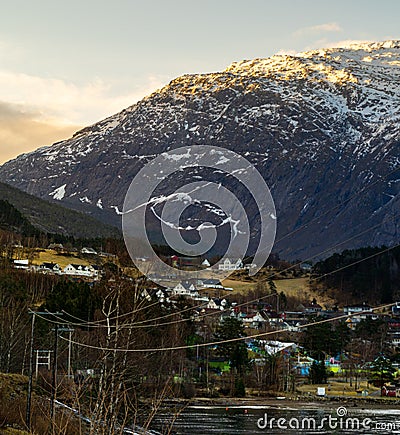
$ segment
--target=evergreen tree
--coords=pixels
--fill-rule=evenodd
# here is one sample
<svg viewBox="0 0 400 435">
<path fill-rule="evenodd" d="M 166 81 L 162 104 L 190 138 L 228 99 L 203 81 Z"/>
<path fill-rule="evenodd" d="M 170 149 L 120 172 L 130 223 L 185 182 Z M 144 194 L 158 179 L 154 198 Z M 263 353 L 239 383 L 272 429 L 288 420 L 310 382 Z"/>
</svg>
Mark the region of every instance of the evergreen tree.
<svg viewBox="0 0 400 435">
<path fill-rule="evenodd" d="M 313 361 L 312 365 L 310 369 L 310 373 L 309 377 L 312 384 L 322 384 L 327 382 L 327 377 L 328 377 L 324 361 Z"/>
<path fill-rule="evenodd" d="M 245 389 L 243 377 L 250 364 L 247 347 L 243 340 L 238 340 L 235 341 L 218 344 L 217 352 L 229 361 L 229 365 L 231 369 L 231 373 L 235 376 L 235 381 L 232 390 L 233 395 L 238 396 L 243 396 Z M 222 341 L 245 337 L 244 327 L 241 321 L 232 317 L 226 317 L 219 325 L 215 334 L 215 338 Z"/>
</svg>

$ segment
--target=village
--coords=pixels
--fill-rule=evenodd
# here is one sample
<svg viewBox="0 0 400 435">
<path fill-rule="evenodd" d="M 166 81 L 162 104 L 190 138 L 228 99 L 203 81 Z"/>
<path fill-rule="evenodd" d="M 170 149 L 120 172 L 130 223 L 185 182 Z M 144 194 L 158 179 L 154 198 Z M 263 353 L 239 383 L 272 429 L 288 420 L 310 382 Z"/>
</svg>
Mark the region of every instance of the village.
<svg viewBox="0 0 400 435">
<path fill-rule="evenodd" d="M 311 383 L 316 364 L 323 360 L 326 376 L 316 380 L 324 381 L 329 377 L 342 381 L 354 378 L 355 387 L 350 389 L 346 394 L 358 394 L 361 390 L 365 396 L 371 389 L 376 392 L 380 383 L 381 395 L 400 395 L 400 388 L 392 385 L 400 361 L 391 363 L 392 374 L 385 372 L 384 377 L 387 382 L 375 382 L 377 374 L 370 371 L 377 359 L 375 348 L 368 352 L 360 347 L 358 352 L 351 353 L 348 349 L 323 350 L 323 357 L 317 355 L 313 346 L 304 346 L 304 335 L 312 322 L 326 321 L 341 322 L 357 343 L 359 331 L 367 326 L 374 328 L 377 324 L 383 335 L 381 347 L 396 352 L 400 345 L 400 303 L 393 304 L 387 310 L 378 312 L 366 302 L 341 306 L 325 306 L 300 287 L 296 292 L 296 303 L 289 306 L 284 292 L 278 292 L 275 284 L 281 282 L 270 277 L 279 276 L 279 271 L 270 265 L 266 269 L 270 278 L 265 280 L 264 293 L 252 299 L 237 292 L 235 280 L 229 280 L 229 286 L 217 277 L 219 273 L 230 270 L 235 278 L 252 267 L 239 258 L 225 258 L 216 268 L 211 268 L 209 259 L 195 259 L 173 255 L 167 259 L 177 270 L 177 275 L 169 279 L 170 285 L 166 287 L 157 284 L 163 277 L 152 276 L 152 281 L 147 280 L 140 290 L 140 298 L 150 304 L 157 303 L 163 310 L 178 309 L 179 305 L 184 299 L 190 308 L 190 318 L 195 326 L 196 334 L 205 338 L 227 319 L 233 319 L 242 325 L 244 334 L 249 337 L 244 340 L 248 354 L 254 366 L 265 365 L 266 356 L 280 361 L 281 369 L 280 380 L 276 382 L 281 390 L 289 392 Z M 50 244 L 40 255 L 23 258 L 24 247 L 16 243 L 14 250 L 13 267 L 27 273 L 36 273 L 59 277 L 71 282 L 94 284 L 106 278 L 104 264 L 118 264 L 118 256 L 85 246 L 67 253 L 61 244 Z M 230 371 L 229 360 L 209 356 L 207 370 L 216 378 Z M 194 267 L 200 267 L 197 278 L 179 281 L 179 270 L 193 270 Z M 311 276 L 312 266 L 307 263 L 300 263 L 297 268 L 303 276 Z M 121 279 L 133 282 L 132 274 L 125 269 Z M 93 373 L 77 364 L 76 373 Z M 321 395 L 327 394 L 327 389 L 313 391 Z M 201 358 L 197 362 L 205 371 L 204 362 Z M 60 261 L 41 261 L 42 258 L 59 259 Z M 48 365 L 49 355 L 43 366 Z M 365 386 L 360 390 L 362 379 Z M 146 257 L 141 262 L 150 262 Z M 37 365 L 42 366 L 38 358 Z M 367 347 L 375 347 L 369 343 Z M 213 273 L 206 273 L 206 269 Z"/>
</svg>

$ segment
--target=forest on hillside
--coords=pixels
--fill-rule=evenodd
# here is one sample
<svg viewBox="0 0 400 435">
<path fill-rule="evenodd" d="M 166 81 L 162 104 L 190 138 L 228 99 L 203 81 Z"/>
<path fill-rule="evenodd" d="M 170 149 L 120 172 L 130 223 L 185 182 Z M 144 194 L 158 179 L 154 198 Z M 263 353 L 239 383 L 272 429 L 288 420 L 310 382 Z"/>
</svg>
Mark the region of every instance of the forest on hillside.
<svg viewBox="0 0 400 435">
<path fill-rule="evenodd" d="M 390 303 L 400 298 L 400 247 L 389 248 L 385 246 L 380 247 L 368 247 L 351 250 L 346 250 L 341 253 L 336 253 L 326 259 L 319 262 L 313 267 L 313 271 L 316 276 L 316 281 L 326 289 L 334 289 L 336 295 L 340 296 L 340 300 L 350 299 L 358 302 L 381 303 Z"/>
</svg>

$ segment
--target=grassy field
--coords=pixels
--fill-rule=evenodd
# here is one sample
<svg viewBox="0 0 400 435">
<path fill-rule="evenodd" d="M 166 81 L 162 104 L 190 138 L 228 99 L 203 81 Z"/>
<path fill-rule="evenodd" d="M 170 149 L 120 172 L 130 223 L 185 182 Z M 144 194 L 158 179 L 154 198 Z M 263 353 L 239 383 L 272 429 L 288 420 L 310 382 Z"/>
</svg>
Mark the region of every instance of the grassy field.
<svg viewBox="0 0 400 435">
<path fill-rule="evenodd" d="M 296 387 L 299 392 L 315 395 L 317 391 L 317 387 L 324 387 L 327 396 L 333 396 L 356 397 L 361 395 L 357 392 L 358 391 L 367 390 L 369 396 L 380 397 L 380 388 L 375 387 L 365 381 L 360 382 L 357 386 L 358 387 L 356 391 L 354 385 L 354 381 L 352 387 L 349 382 L 340 382 L 333 379 L 329 379 L 327 384 L 316 385 L 306 384 Z"/>
<path fill-rule="evenodd" d="M 230 279 L 226 279 L 221 283 L 226 287 L 233 288 L 233 292 L 238 293 L 246 293 L 248 292 L 256 287 L 256 283 L 252 282 L 247 282 L 236 280 Z"/>
<path fill-rule="evenodd" d="M 309 287 L 307 278 L 295 278 L 291 279 L 273 280 L 277 288 L 278 293 L 283 292 L 288 296 L 292 296 L 309 299 L 310 295 Z"/>
<path fill-rule="evenodd" d="M 289 297 L 297 297 L 300 301 L 309 302 L 315 297 L 318 303 L 324 307 L 331 306 L 334 301 L 327 296 L 315 293 L 309 287 L 309 279 L 305 277 L 300 278 L 294 278 L 277 280 L 273 280 L 276 286 L 278 293 L 283 292 Z M 235 279 L 229 278 L 223 281 L 224 286 L 233 288 L 233 292 L 236 293 L 244 294 L 254 289 L 258 283 L 254 282 L 248 282 Z"/>
<path fill-rule="evenodd" d="M 89 265 L 91 263 L 87 259 L 76 257 L 78 256 L 64 255 L 59 255 L 56 251 L 45 249 L 47 250 L 36 252 L 32 262 L 35 265 L 39 265 L 44 262 L 48 262 L 55 263 L 59 264 L 62 268 L 66 267 L 68 264 L 73 263 L 85 265 Z"/>
</svg>

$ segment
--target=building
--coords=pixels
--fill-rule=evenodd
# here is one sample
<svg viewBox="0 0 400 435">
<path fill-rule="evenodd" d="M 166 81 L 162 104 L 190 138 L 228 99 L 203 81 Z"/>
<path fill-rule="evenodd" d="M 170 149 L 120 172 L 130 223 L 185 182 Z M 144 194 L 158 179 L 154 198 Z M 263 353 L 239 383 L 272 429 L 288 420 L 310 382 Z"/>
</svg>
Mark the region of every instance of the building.
<svg viewBox="0 0 400 435">
<path fill-rule="evenodd" d="M 364 303 L 362 304 L 347 306 L 346 305 L 343 309 L 344 314 L 350 315 L 365 312 L 371 313 L 373 312 L 371 308 L 372 307 L 367 304 Z"/>
<path fill-rule="evenodd" d="M 161 302 L 159 303 L 170 302 L 169 299 L 167 291 L 165 289 L 157 288 L 147 288 L 149 289 L 145 289 L 141 292 L 141 296 L 147 300 L 149 302 L 153 301 L 155 300 Z"/>
<path fill-rule="evenodd" d="M 300 307 L 300 308 L 304 314 L 317 314 L 321 312 L 322 310 L 322 306 L 321 306 L 317 303 L 314 300 L 313 302 L 301 304 Z"/>
<path fill-rule="evenodd" d="M 378 315 L 374 314 L 372 309 L 368 304 L 363 303 L 358 305 L 346 306 L 343 308 L 343 312 L 349 316 L 346 320 L 346 324 L 350 329 L 354 330 L 361 321 L 370 318 L 373 320 L 379 319 Z"/>
<path fill-rule="evenodd" d="M 233 271 L 243 269 L 243 263 L 242 259 L 238 258 L 224 258 L 218 266 L 218 270 L 223 271 Z"/>
<path fill-rule="evenodd" d="M 62 269 L 59 264 L 55 263 L 48 262 L 44 262 L 39 266 L 38 271 L 44 273 L 62 274 Z"/>
<path fill-rule="evenodd" d="M 68 264 L 63 270 L 63 274 L 71 276 L 81 277 L 96 278 L 98 277 L 98 273 L 96 272 L 92 266 L 88 266 L 80 264 Z"/>
<path fill-rule="evenodd" d="M 224 287 L 219 279 L 199 279 L 198 281 L 198 285 L 202 288 L 209 288 L 220 289 L 224 289 Z"/>
<path fill-rule="evenodd" d="M 18 260 L 14 260 L 14 262 L 13 263 L 15 268 L 18 269 L 28 270 L 29 268 L 29 260 L 27 259 L 22 259 Z"/>
<path fill-rule="evenodd" d="M 47 249 L 52 250 L 56 250 L 54 251 L 60 252 L 64 251 L 64 246 L 62 244 L 58 243 L 52 243 L 48 245 Z"/>
<path fill-rule="evenodd" d="M 179 283 L 171 290 L 171 295 L 176 296 L 183 296 L 192 298 L 196 298 L 200 296 L 195 285 L 194 284 L 187 281 L 183 281 Z"/>
<path fill-rule="evenodd" d="M 81 254 L 97 255 L 97 250 L 96 252 L 93 248 L 83 247 L 80 252 L 81 252 Z"/>
<path fill-rule="evenodd" d="M 206 308 L 208 309 L 215 310 L 223 310 L 227 308 L 227 300 L 225 299 L 215 298 L 211 298 L 208 303 Z"/>
<path fill-rule="evenodd" d="M 268 319 L 264 318 L 260 312 L 255 313 L 249 314 L 242 318 L 242 321 L 245 327 L 259 329 L 269 323 Z"/>
<path fill-rule="evenodd" d="M 100 252 L 97 254 L 101 257 L 105 258 L 116 259 L 117 257 L 116 255 L 111 253 L 105 252 Z"/>
</svg>

